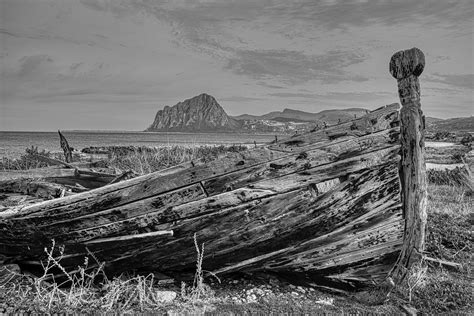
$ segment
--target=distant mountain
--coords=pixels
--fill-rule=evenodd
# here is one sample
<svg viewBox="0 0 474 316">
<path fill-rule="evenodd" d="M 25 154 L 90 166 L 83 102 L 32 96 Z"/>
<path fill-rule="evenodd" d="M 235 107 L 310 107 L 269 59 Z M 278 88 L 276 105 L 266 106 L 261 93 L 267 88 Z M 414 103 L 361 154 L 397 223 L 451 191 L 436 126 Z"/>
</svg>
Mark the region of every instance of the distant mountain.
<svg viewBox="0 0 474 316">
<path fill-rule="evenodd" d="M 320 128 L 325 125 L 332 125 L 348 121 L 366 115 L 368 110 L 361 108 L 354 108 L 330 110 L 325 110 L 317 113 L 313 113 L 290 109 L 287 108 L 282 111 L 275 111 L 259 116 L 246 114 L 234 117 L 229 117 L 213 96 L 204 93 L 179 103 L 171 107 L 166 105 L 162 110 L 158 111 L 153 122 L 146 131 L 174 131 L 191 132 L 195 131 L 210 132 L 237 132 L 262 133 L 292 133 L 309 131 L 315 128 Z"/>
<path fill-rule="evenodd" d="M 457 132 L 459 131 L 474 132 L 474 116 L 469 116 L 471 117 L 466 117 L 454 118 L 442 120 L 438 119 L 429 123 L 427 120 L 427 125 L 428 130 L 436 132 L 437 131 L 444 131 Z"/>
<path fill-rule="evenodd" d="M 427 125 L 430 125 L 436 122 L 440 121 L 444 120 L 443 119 L 431 117 L 425 117 L 425 121 Z"/>
<path fill-rule="evenodd" d="M 227 115 L 223 108 L 219 104 L 214 97 L 204 93 L 202 94 L 178 103 L 172 107 L 166 106 L 161 110 L 158 111 L 152 124 L 146 131 L 204 131 L 208 132 L 217 131 L 231 131 L 240 129 L 241 123 Z"/>
<path fill-rule="evenodd" d="M 282 111 L 275 111 L 259 116 L 245 114 L 233 117 L 234 119 L 242 121 L 249 120 L 273 120 L 281 122 L 287 122 L 291 121 L 296 122 L 312 122 L 321 123 L 325 122 L 328 124 L 335 124 L 341 121 L 346 121 L 365 115 L 368 110 L 361 108 L 350 108 L 346 109 L 330 110 L 325 110 L 317 113 L 313 113 L 290 109 L 285 109 Z"/>
</svg>

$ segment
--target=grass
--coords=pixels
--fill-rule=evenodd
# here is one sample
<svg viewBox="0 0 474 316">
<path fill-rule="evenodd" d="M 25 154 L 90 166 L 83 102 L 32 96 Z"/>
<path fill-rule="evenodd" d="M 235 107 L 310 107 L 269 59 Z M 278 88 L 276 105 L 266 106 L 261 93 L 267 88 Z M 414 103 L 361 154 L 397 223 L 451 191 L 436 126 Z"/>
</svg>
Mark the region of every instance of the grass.
<svg viewBox="0 0 474 316">
<path fill-rule="evenodd" d="M 40 155 L 48 157 L 55 158 L 50 152 L 43 150 L 39 152 L 38 147 L 33 146 L 29 148 L 26 148 L 24 153 L 18 158 L 2 157 L 0 161 L 0 170 L 25 170 L 45 167 L 50 166 L 46 162 L 39 160 L 37 156 Z"/>
<path fill-rule="evenodd" d="M 181 286 L 181 296 L 174 301 L 175 292 L 167 290 L 158 286 L 153 274 L 144 275 L 121 275 L 112 279 L 108 279 L 104 271 L 105 263 L 97 261 L 96 257 L 89 252 L 90 257 L 94 258 L 95 262 L 90 263 L 87 256 L 84 263 L 72 272 L 65 271 L 61 264 L 65 247 L 57 247 L 53 239 L 51 248 L 45 248 L 46 259 L 42 263 L 44 273 L 40 276 L 33 276 L 21 274 L 3 267 L 0 276 L 0 313 L 17 313 L 21 312 L 36 313 L 96 313 L 97 311 L 119 313 L 131 313 L 151 311 L 157 311 L 166 312 L 169 308 L 192 311 L 199 304 L 203 306 L 213 299 L 214 293 L 208 285 L 204 283 L 202 264 L 204 256 L 204 245 L 199 248 L 195 234 L 194 240 L 197 252 L 197 262 L 194 282 L 190 287 L 183 282 Z M 54 280 L 53 271 L 62 271 L 63 278 L 59 280 Z"/>
<path fill-rule="evenodd" d="M 221 155 L 227 153 L 238 152 L 246 150 L 246 146 L 237 145 L 227 146 L 222 145 L 218 146 L 209 146 L 191 147 L 175 146 L 151 148 L 147 150 L 125 151 L 113 151 L 109 154 L 109 158 L 107 162 L 108 167 L 116 170 L 116 173 L 121 173 L 130 170 L 137 174 L 141 175 L 157 171 L 189 161 L 196 160 L 207 162 L 215 159 Z"/>
<path fill-rule="evenodd" d="M 443 186 L 429 186 L 429 192 L 428 215 L 426 249 L 425 250 L 428 255 L 435 258 L 461 264 L 461 269 L 457 271 L 451 271 L 442 266 L 429 263 L 424 282 L 413 291 L 413 304 L 422 310 L 429 313 L 462 312 L 473 311 L 473 287 L 472 262 L 474 249 L 474 198 L 456 186 Z"/>
<path fill-rule="evenodd" d="M 189 161 L 198 161 L 207 162 L 215 159 L 221 155 L 231 153 L 236 153 L 249 149 L 244 145 L 218 146 L 210 146 L 188 147 L 175 145 L 155 148 L 141 147 L 112 147 L 108 154 L 108 158 L 99 165 L 102 170 L 108 169 L 118 174 L 128 171 L 132 171 L 136 174 L 141 175 L 157 171 Z M 38 159 L 38 156 L 44 156 L 64 161 L 64 157 L 60 154 L 53 154 L 44 150 L 39 151 L 37 147 L 25 148 L 25 153 L 17 158 L 13 158 L 3 157 L 0 161 L 0 170 L 26 170 L 51 166 L 48 163 Z M 80 157 L 74 155 L 75 161 L 79 161 Z"/>
</svg>

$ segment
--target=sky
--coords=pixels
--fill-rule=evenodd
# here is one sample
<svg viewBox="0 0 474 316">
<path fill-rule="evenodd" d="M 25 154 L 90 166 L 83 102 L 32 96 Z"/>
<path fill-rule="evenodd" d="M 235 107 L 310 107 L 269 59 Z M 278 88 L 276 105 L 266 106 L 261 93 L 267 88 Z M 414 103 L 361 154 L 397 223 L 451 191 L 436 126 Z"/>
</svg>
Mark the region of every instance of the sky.
<svg viewBox="0 0 474 316">
<path fill-rule="evenodd" d="M 229 115 L 260 114 L 289 108 L 312 112 L 353 107 L 372 109 L 399 101 L 396 80 L 389 74 L 388 65 L 391 56 L 398 51 L 418 46 L 426 55 L 426 68 L 420 77 L 422 108 L 427 116 L 446 118 L 473 115 L 474 47 L 473 30 L 474 2 L 470 0 L 345 0 L 29 0 L 0 0 L 0 130 L 55 130 L 59 129 L 120 130 L 142 130 L 149 126 L 158 110 L 202 93 L 212 94 Z"/>
</svg>

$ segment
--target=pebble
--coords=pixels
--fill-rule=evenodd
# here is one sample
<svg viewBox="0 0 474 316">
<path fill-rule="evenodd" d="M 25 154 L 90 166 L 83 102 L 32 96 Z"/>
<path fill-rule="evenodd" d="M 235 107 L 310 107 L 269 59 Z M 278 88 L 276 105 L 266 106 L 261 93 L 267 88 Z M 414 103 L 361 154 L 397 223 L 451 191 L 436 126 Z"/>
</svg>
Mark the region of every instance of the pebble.
<svg viewBox="0 0 474 316">
<path fill-rule="evenodd" d="M 314 302 L 314 303 L 318 304 L 327 305 L 334 305 L 334 299 L 332 298 L 323 298 L 321 299 L 320 299 Z"/>
<path fill-rule="evenodd" d="M 250 294 L 249 296 L 248 294 L 246 299 L 248 303 L 256 303 L 257 301 L 257 296 L 254 294 Z"/>
<path fill-rule="evenodd" d="M 177 294 L 176 292 L 172 291 L 157 291 L 156 295 L 157 301 L 164 303 L 169 303 L 173 301 L 176 298 Z"/>
<path fill-rule="evenodd" d="M 299 286 L 298 285 L 297 290 L 303 293 L 306 293 L 306 291 L 303 287 Z"/>
</svg>

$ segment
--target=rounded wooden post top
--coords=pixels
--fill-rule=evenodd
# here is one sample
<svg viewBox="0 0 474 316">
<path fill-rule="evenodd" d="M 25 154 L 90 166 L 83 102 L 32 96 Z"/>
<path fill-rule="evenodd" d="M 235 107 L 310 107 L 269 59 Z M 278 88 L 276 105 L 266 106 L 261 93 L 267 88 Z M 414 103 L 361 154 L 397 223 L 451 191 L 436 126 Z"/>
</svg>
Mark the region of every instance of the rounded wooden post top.
<svg viewBox="0 0 474 316">
<path fill-rule="evenodd" d="M 425 57 L 422 51 L 415 47 L 413 48 L 395 53 L 390 60 L 389 69 L 392 76 L 398 80 L 409 77 L 409 76 L 413 75 L 418 77 L 423 72 L 425 64 Z"/>
</svg>

